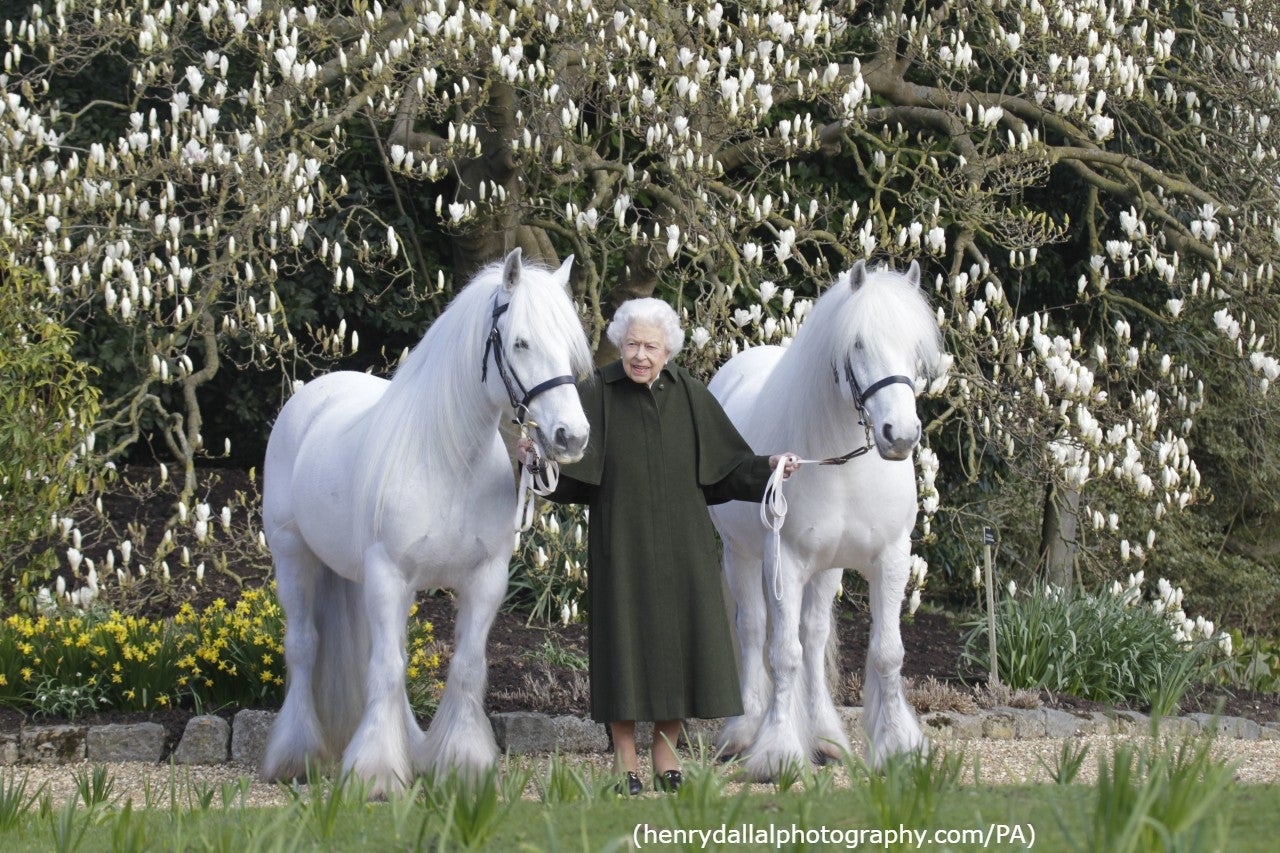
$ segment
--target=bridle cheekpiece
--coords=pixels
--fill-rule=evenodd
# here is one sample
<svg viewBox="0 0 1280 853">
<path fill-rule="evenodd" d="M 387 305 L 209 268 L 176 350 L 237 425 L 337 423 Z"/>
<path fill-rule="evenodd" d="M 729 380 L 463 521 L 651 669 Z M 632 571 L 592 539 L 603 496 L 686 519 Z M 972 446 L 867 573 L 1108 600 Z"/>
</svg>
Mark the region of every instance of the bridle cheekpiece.
<svg viewBox="0 0 1280 853">
<path fill-rule="evenodd" d="M 491 328 L 485 344 L 481 381 L 487 381 L 487 368 L 491 356 L 507 391 L 514 414 L 513 422 L 523 427 L 531 426 L 536 428 L 537 424 L 529 420 L 529 405 L 535 397 L 557 386 L 576 383 L 572 375 L 555 376 L 527 389 L 506 360 L 501 332 L 497 321 L 509 308 L 509 302 L 498 305 L 496 296 L 491 317 Z"/>
</svg>

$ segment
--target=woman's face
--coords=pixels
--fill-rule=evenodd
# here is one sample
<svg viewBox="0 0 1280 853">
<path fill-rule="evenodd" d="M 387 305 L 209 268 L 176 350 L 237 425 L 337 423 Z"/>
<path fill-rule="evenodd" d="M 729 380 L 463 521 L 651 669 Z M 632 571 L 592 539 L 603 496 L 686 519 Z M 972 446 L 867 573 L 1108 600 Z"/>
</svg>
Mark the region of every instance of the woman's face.
<svg viewBox="0 0 1280 853">
<path fill-rule="evenodd" d="M 627 376 L 635 382 L 647 385 L 652 384 L 666 362 L 669 355 L 664 332 L 659 326 L 640 321 L 633 321 L 623 338 L 621 347 L 622 363 Z"/>
</svg>

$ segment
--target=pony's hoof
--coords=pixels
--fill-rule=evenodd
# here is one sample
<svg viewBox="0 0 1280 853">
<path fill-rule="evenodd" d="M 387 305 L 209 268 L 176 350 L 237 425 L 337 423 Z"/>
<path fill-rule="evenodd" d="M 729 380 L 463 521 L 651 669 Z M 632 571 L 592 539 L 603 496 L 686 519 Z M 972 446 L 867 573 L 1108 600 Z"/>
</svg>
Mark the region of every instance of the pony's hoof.
<svg viewBox="0 0 1280 853">
<path fill-rule="evenodd" d="M 404 793 L 406 786 L 398 777 L 362 779 L 356 777 L 351 780 L 351 784 L 364 795 L 367 802 L 387 802 L 392 796 Z"/>
<path fill-rule="evenodd" d="M 833 739 L 819 739 L 813 749 L 812 758 L 815 763 L 821 766 L 833 763 L 837 764 L 843 762 L 850 750 L 847 743 L 842 743 Z"/>
<path fill-rule="evenodd" d="M 808 766 L 808 759 L 801 754 L 794 755 L 779 755 L 767 757 L 758 756 L 748 760 L 745 766 L 746 774 L 751 780 L 761 783 L 772 783 L 789 770 L 803 768 Z"/>
</svg>

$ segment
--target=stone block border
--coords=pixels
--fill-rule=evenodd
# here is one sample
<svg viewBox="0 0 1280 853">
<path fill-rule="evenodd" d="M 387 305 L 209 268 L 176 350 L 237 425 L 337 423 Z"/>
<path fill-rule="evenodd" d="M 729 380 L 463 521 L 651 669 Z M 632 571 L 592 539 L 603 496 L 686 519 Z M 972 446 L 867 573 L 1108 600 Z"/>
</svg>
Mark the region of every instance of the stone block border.
<svg viewBox="0 0 1280 853">
<path fill-rule="evenodd" d="M 70 725 L 23 726 L 18 733 L 0 733 L 0 765 L 33 764 L 133 762 L 196 765 L 234 764 L 256 768 L 263 754 L 276 712 L 242 709 L 230 723 L 218 716 L 206 715 L 191 717 L 173 753 L 165 754 L 165 728 L 152 722 L 91 726 Z M 1053 709 L 1026 709 L 999 707 L 977 713 L 927 712 L 917 716 L 927 737 L 942 742 L 983 738 L 1013 740 L 1145 733 L 1150 721 L 1146 715 L 1128 711 L 1070 713 Z M 603 725 L 574 715 L 553 716 L 537 712 L 509 712 L 490 715 L 499 750 L 516 754 L 593 753 L 607 750 L 607 739 Z M 1204 732 L 1244 740 L 1280 740 L 1280 723 L 1261 724 L 1245 718 L 1196 714 L 1164 719 L 1161 731 L 1172 734 Z M 840 708 L 847 731 L 855 744 L 860 737 L 861 707 Z M 688 733 L 712 742 L 719 728 L 716 721 L 695 721 Z"/>
</svg>

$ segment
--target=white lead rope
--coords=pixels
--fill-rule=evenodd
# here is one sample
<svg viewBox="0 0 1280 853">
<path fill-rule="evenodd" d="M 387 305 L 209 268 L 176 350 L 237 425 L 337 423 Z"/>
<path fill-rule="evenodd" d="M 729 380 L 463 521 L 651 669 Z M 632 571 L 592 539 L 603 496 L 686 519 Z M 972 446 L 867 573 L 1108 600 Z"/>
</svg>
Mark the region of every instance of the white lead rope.
<svg viewBox="0 0 1280 853">
<path fill-rule="evenodd" d="M 526 457 L 538 471 L 536 473 L 527 462 L 521 465 L 517 505 L 514 521 L 515 544 L 513 550 L 519 550 L 520 535 L 530 529 L 536 516 L 534 495 L 545 496 L 553 492 L 558 485 L 559 465 L 556 461 L 543 457 L 536 440 L 532 440 L 532 446 L 528 449 Z M 526 436 L 522 428 L 522 438 Z"/>
<path fill-rule="evenodd" d="M 803 459 L 787 454 L 781 454 L 767 483 L 760 505 L 760 517 L 763 524 L 770 531 L 766 535 L 766 545 L 773 564 L 773 591 L 776 600 L 781 601 L 783 593 L 781 570 L 781 532 L 788 510 L 788 503 L 783 491 L 786 465 L 790 461 L 797 465 L 812 464 L 822 464 L 829 460 L 817 460 Z"/>
<path fill-rule="evenodd" d="M 516 532 L 527 532 L 532 525 L 535 515 L 535 504 L 532 495 L 545 496 L 553 492 L 558 485 L 559 465 L 554 460 L 546 459 L 541 464 L 541 474 L 536 474 L 526 466 L 522 466 L 520 482 L 520 492 L 515 521 Z M 536 446 L 529 451 L 538 457 Z"/>
<path fill-rule="evenodd" d="M 786 478 L 784 473 L 787 462 L 791 460 L 796 466 L 809 464 L 828 465 L 841 465 L 870 451 L 874 445 L 869 425 L 865 422 L 866 444 L 841 456 L 822 459 L 803 459 L 790 454 L 781 454 L 768 481 L 761 501 L 760 514 L 761 521 L 768 530 L 766 534 L 766 564 L 763 568 L 767 571 L 767 558 L 771 555 L 773 564 L 773 590 L 776 600 L 781 601 L 783 593 L 781 573 L 781 532 L 788 509 L 788 504 L 783 491 L 783 484 Z"/>
</svg>

